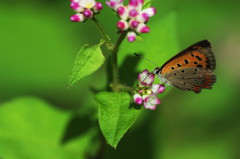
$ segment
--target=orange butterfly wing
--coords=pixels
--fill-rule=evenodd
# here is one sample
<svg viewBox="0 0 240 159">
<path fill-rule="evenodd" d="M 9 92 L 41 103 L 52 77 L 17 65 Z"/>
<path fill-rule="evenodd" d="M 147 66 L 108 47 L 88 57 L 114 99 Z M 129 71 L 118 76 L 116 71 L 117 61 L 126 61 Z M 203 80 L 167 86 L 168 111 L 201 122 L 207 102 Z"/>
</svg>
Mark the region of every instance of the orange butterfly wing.
<svg viewBox="0 0 240 159">
<path fill-rule="evenodd" d="M 170 82 L 171 83 L 177 87 L 184 90 L 191 90 L 195 92 L 195 93 L 199 93 L 203 87 L 204 88 L 210 89 L 212 84 L 215 83 L 216 78 L 213 72 L 215 69 L 216 65 L 215 58 L 211 49 L 211 45 L 209 41 L 205 40 L 203 40 L 193 45 L 179 53 L 170 59 L 165 63 L 163 65 L 159 70 L 159 73 L 164 77 L 171 77 Z M 176 75 L 176 73 L 183 72 L 184 72 L 184 69 L 189 71 L 196 70 L 200 70 L 198 73 L 194 71 L 194 74 L 197 74 L 190 78 L 192 79 L 185 80 L 190 77 L 186 77 L 182 74 L 179 76 L 175 76 L 175 77 L 170 74 L 172 74 Z M 187 88 L 186 84 L 191 85 L 191 89 Z M 197 79 L 201 78 L 200 83 L 199 82 L 195 82 L 193 80 L 197 81 Z M 189 83 L 184 83 L 189 80 L 190 80 Z M 192 85 L 194 82 L 195 83 L 196 84 Z"/>
<path fill-rule="evenodd" d="M 160 69 L 160 73 L 164 75 L 164 74 L 183 67 L 186 68 L 191 68 L 195 67 L 212 70 L 215 70 L 215 66 L 216 66 L 215 62 L 215 58 L 211 50 L 211 45 L 208 40 L 203 40 L 193 45 L 179 53 L 167 61 Z"/>
</svg>

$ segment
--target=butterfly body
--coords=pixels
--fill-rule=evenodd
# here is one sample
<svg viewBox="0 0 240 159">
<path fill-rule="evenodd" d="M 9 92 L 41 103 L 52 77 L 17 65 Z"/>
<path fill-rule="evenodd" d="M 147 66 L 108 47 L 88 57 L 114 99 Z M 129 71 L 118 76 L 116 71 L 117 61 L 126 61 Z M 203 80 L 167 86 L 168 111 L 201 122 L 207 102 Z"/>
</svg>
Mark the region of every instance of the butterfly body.
<svg viewBox="0 0 240 159">
<path fill-rule="evenodd" d="M 204 40 L 193 45 L 179 53 L 170 59 L 159 68 L 154 69 L 154 73 L 161 79 L 162 83 L 172 85 L 182 90 L 194 91 L 195 93 L 199 93 L 203 88 L 208 89 L 215 83 L 216 79 L 214 72 L 216 65 L 215 59 L 214 55 L 212 51 L 210 41 Z"/>
</svg>

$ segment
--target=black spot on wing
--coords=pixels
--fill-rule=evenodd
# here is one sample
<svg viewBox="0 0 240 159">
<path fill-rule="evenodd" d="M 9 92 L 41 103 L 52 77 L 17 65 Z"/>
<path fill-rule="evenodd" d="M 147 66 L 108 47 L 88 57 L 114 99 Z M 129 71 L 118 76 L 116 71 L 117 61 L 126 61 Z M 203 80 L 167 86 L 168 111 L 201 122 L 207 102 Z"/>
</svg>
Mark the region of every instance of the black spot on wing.
<svg viewBox="0 0 240 159">
<path fill-rule="evenodd" d="M 184 61 L 185 64 L 188 64 L 189 62 L 186 58 Z"/>
</svg>

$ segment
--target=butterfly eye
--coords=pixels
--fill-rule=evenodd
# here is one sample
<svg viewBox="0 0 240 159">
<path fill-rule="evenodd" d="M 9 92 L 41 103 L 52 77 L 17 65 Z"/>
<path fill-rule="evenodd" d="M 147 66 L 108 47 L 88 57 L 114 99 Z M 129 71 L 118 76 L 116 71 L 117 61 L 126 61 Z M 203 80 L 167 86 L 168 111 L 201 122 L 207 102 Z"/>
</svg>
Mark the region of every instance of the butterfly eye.
<svg viewBox="0 0 240 159">
<path fill-rule="evenodd" d="M 159 74 L 160 70 L 159 72 L 159 69 L 155 69 L 157 70 L 154 70 L 154 74 Z"/>
</svg>

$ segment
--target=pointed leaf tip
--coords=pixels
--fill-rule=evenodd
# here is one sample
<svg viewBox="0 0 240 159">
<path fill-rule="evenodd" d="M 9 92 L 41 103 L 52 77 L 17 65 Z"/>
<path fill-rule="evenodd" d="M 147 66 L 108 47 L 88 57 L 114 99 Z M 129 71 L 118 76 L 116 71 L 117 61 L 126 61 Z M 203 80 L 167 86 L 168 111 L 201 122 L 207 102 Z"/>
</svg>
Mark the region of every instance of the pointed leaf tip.
<svg viewBox="0 0 240 159">
<path fill-rule="evenodd" d="M 128 93 L 122 92 L 123 93 L 106 92 L 102 92 L 98 94 L 97 94 L 95 98 L 97 103 L 99 107 L 99 124 L 102 132 L 108 144 L 109 144 L 116 149 L 117 146 L 119 142 L 124 135 L 127 131 L 132 125 L 136 119 L 140 112 L 141 111 L 133 108 L 130 108 L 131 97 Z"/>
<path fill-rule="evenodd" d="M 75 84 L 80 80 L 85 77 L 91 74 L 101 67 L 103 64 L 105 60 L 105 58 L 102 53 L 101 46 L 105 41 L 103 40 L 101 40 L 99 44 L 93 46 L 89 46 L 86 44 L 80 49 L 74 63 L 71 75 L 70 76 L 69 82 L 69 86 L 73 86 Z"/>
</svg>

